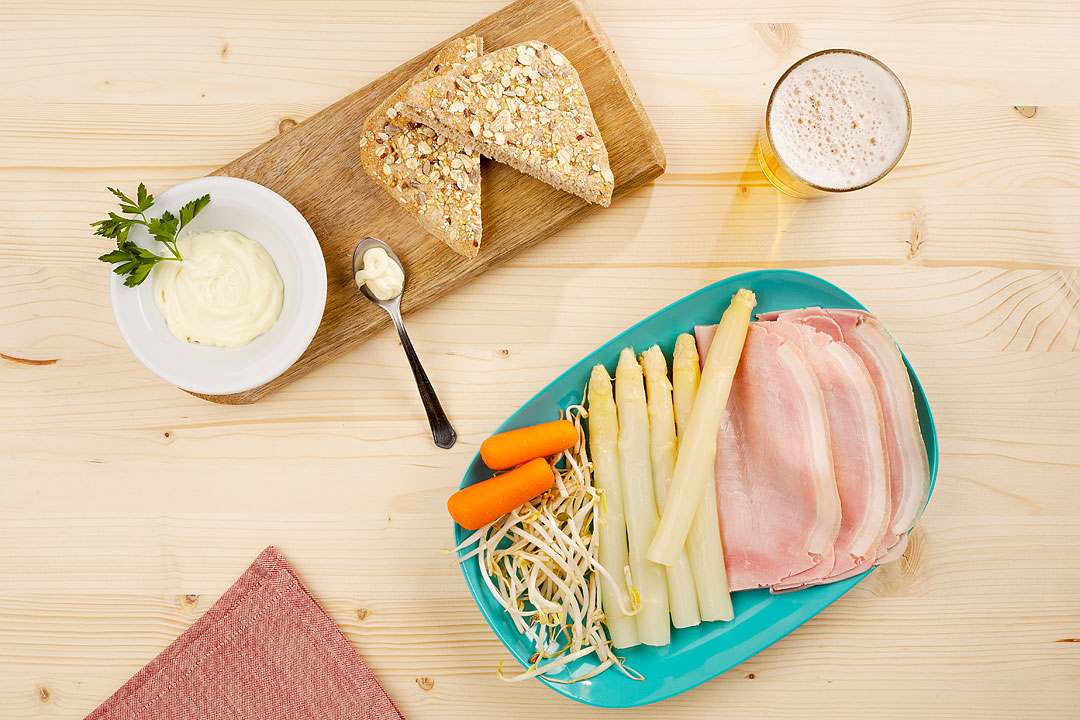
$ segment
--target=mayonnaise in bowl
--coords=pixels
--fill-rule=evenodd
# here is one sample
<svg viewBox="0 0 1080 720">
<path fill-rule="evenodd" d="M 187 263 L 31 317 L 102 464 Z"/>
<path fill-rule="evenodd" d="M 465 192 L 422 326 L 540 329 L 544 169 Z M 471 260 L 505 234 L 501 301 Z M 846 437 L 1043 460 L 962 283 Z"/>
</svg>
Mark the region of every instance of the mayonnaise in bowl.
<svg viewBox="0 0 1080 720">
<path fill-rule="evenodd" d="M 284 294 L 283 282 L 274 261 L 262 245 L 236 231 L 217 230 L 189 234 L 179 239 L 177 245 L 183 262 L 159 262 L 154 269 L 154 295 L 155 303 L 170 332 L 181 341 L 231 348 L 244 346 L 271 328 L 281 314 Z"/>
</svg>

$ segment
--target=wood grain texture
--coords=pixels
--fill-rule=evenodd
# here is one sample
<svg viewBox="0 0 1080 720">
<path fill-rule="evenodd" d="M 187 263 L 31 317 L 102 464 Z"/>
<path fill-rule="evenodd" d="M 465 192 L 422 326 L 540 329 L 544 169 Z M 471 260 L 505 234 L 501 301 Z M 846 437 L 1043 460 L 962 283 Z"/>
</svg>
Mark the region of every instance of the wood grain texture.
<svg viewBox="0 0 1080 720">
<path fill-rule="evenodd" d="M 267 543 L 278 545 L 410 718 L 1015 718 L 1075 718 L 1080 699 L 1080 298 L 1080 45 L 1080 7 L 1073 1 L 788 0 L 706 4 L 690 1 L 601 0 L 592 4 L 646 106 L 669 158 L 667 173 L 410 316 L 410 333 L 462 438 L 451 452 L 434 449 L 395 335 L 388 330 L 252 406 L 206 404 L 156 379 L 126 350 L 112 320 L 101 244 L 86 225 L 114 204 L 104 185 L 132 187 L 144 179 L 153 192 L 212 171 L 499 8 L 504 0 L 314 1 L 193 0 L 171 5 L 81 0 L 0 3 L 0 356 L 56 363 L 36 365 L 0 358 L 0 718 L 81 719 L 205 610 Z M 505 685 L 493 671 L 512 659 L 487 628 L 444 549 L 452 538 L 443 506 L 480 441 L 504 418 L 568 365 L 631 324 L 704 284 L 762 266 L 803 268 L 847 289 L 883 318 L 919 371 L 940 427 L 941 473 L 917 541 L 905 559 L 867 579 L 825 612 L 763 653 L 688 694 L 639 711 L 599 711 L 572 704 L 537 683 Z M 829 46 L 853 46 L 879 55 L 898 71 L 912 97 L 916 123 L 906 158 L 885 182 L 844 198 L 796 204 L 776 195 L 751 160 L 768 89 L 795 55 Z"/>
<path fill-rule="evenodd" d="M 224 404 L 250 404 L 348 351 L 391 323 L 385 311 L 369 302 L 356 290 L 351 262 L 354 246 L 367 235 L 387 241 L 401 260 L 408 277 L 408 291 L 402 297 L 401 312 L 408 315 L 599 208 L 497 162 L 485 162 L 482 171 L 483 246 L 478 257 L 465 261 L 428 233 L 392 197 L 363 171 L 358 140 L 370 112 L 429 63 L 440 44 L 213 173 L 255 181 L 278 192 L 305 216 L 319 240 L 327 265 L 327 300 L 322 322 L 306 351 L 286 372 L 264 385 L 235 395 L 195 395 Z M 590 9 L 577 0 L 519 0 L 451 37 L 481 35 L 489 52 L 521 41 L 540 40 L 558 48 L 573 63 L 587 92 L 616 180 L 613 199 L 633 191 L 661 174 L 666 162 L 663 148 L 613 48 Z"/>
</svg>

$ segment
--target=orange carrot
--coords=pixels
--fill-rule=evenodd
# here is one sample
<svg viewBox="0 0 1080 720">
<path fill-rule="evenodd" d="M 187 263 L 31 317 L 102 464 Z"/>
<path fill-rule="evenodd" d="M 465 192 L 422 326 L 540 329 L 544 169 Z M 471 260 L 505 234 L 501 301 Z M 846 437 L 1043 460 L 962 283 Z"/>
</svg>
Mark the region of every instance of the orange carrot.
<svg viewBox="0 0 1080 720">
<path fill-rule="evenodd" d="M 544 458 L 537 458 L 506 472 L 458 491 L 448 499 L 447 506 L 449 513 L 458 524 L 468 530 L 475 530 L 499 518 L 549 489 L 554 481 L 554 472 Z"/>
<path fill-rule="evenodd" d="M 509 431 L 492 436 L 483 442 L 480 449 L 481 456 L 487 466 L 492 469 L 506 469 L 536 458 L 547 457 L 561 452 L 575 445 L 578 440 L 578 432 L 574 425 L 567 420 L 560 420 Z"/>
</svg>

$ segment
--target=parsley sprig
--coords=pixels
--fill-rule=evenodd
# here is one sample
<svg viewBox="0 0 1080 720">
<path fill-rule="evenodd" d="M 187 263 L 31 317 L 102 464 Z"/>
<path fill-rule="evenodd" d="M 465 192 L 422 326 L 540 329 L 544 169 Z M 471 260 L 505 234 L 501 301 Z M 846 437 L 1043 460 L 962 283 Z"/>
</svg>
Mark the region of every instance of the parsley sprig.
<svg viewBox="0 0 1080 720">
<path fill-rule="evenodd" d="M 181 261 L 182 257 L 177 247 L 177 234 L 197 216 L 210 200 L 208 194 L 195 199 L 181 207 L 178 217 L 169 211 L 164 211 L 159 218 L 148 218 L 146 214 L 154 204 L 154 196 L 148 193 L 144 184 L 140 183 L 134 200 L 116 188 L 108 188 L 120 201 L 120 212 L 133 217 L 126 217 L 111 211 L 108 218 L 91 223 L 96 235 L 117 240 L 117 249 L 99 257 L 100 261 L 116 264 L 112 272 L 125 277 L 124 286 L 134 287 L 142 283 L 158 262 L 172 260 Z M 139 246 L 128 238 L 129 231 L 135 225 L 143 225 L 154 238 L 165 246 L 171 256 L 161 256 Z"/>
</svg>

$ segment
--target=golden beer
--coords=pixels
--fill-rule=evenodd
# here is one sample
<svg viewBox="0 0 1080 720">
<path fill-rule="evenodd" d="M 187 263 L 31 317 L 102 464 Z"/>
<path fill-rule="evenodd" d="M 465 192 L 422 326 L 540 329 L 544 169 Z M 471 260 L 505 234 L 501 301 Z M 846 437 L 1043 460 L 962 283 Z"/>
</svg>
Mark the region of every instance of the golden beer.
<svg viewBox="0 0 1080 720">
<path fill-rule="evenodd" d="M 843 49 L 832 49 L 814 53 L 798 61 L 782 75 L 772 92 L 757 146 L 758 162 L 769 181 L 781 191 L 794 197 L 807 198 L 860 189 L 880 180 L 898 163 L 907 146 L 911 130 L 911 116 L 909 100 L 901 82 L 883 63 L 864 53 Z"/>
</svg>

